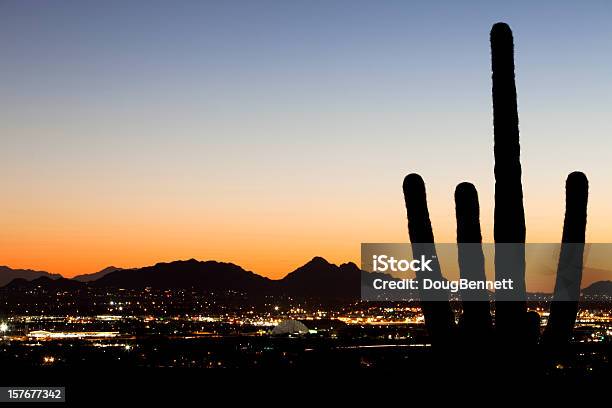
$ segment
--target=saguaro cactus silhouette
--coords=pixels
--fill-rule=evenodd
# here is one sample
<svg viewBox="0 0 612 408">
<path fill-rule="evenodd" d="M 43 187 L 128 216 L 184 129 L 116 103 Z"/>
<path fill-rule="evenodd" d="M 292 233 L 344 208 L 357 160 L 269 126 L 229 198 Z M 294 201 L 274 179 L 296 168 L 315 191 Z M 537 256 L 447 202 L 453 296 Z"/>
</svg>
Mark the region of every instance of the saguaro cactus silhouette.
<svg viewBox="0 0 612 408">
<path fill-rule="evenodd" d="M 560 255 L 555 288 L 554 298 L 548 323 L 543 338 L 544 343 L 556 346 L 564 345 L 569 341 L 575 322 L 580 294 L 580 284 L 582 276 L 583 258 L 587 212 L 588 190 L 588 181 L 585 175 L 575 171 L 569 175 L 566 182 L 566 209 Z"/>
<path fill-rule="evenodd" d="M 494 127 L 495 187 L 494 238 L 496 243 L 507 244 L 525 243 L 526 234 L 521 177 L 520 150 L 515 76 L 513 36 L 509 26 L 503 23 L 496 23 L 490 33 L 492 70 L 493 123 Z M 524 247 L 520 245 L 498 245 L 495 254 L 495 267 L 496 279 L 512 279 L 516 288 L 512 294 L 499 293 L 496 298 L 502 301 L 496 304 L 496 325 L 501 337 L 512 341 L 522 334 L 522 330 L 517 330 L 517 326 L 527 324 L 525 301 L 512 301 L 504 295 L 514 298 L 525 296 L 525 280 Z"/>
<path fill-rule="evenodd" d="M 477 191 L 473 184 L 464 182 L 457 186 L 455 192 L 455 198 L 457 229 L 457 236 L 459 264 L 461 277 L 473 281 L 482 281 L 486 279 L 485 273 L 484 256 L 481 245 L 482 237 L 479 219 L 480 212 Z M 462 294 L 463 299 L 466 295 L 470 298 L 463 305 L 463 326 L 470 339 L 480 338 L 490 331 L 492 325 L 488 294 L 485 289 L 474 293 Z"/>
<path fill-rule="evenodd" d="M 434 238 L 427 205 L 425 185 L 421 177 L 416 174 L 410 174 L 404 178 L 403 189 L 408 219 L 408 227 L 410 239 L 413 244 L 413 256 L 417 257 L 424 253 L 430 259 L 434 259 L 433 266 L 430 277 L 434 279 L 442 279 L 440 267 L 435 256 Z M 434 342 L 439 343 L 447 342 L 451 338 L 450 332 L 454 325 L 454 316 L 448 301 L 448 293 L 441 291 L 435 295 L 436 299 L 428 299 L 422 302 L 422 308 L 428 330 Z M 418 273 L 417 279 L 422 278 Z"/>
<path fill-rule="evenodd" d="M 525 245 L 526 231 L 522 192 L 519 135 L 516 91 L 514 73 L 514 49 L 512 32 L 506 23 L 496 23 L 491 30 L 492 81 L 495 173 L 495 211 L 494 215 L 495 267 L 497 280 L 512 279 L 515 289 L 510 293 L 496 293 L 495 328 L 498 340 L 519 345 L 536 343 L 539 336 L 539 317 L 526 311 L 525 260 Z M 570 338 L 576 316 L 582 270 L 582 259 L 585 239 L 588 181 L 584 173 L 574 172 L 568 176 L 566 184 L 566 209 L 554 300 L 544 338 L 544 344 L 566 344 Z M 460 273 L 462 278 L 473 280 L 484 280 L 484 258 L 481 245 L 482 237 L 480 228 L 478 195 L 475 187 L 469 183 L 461 183 L 456 187 L 455 196 Z M 427 207 L 425 184 L 419 174 L 410 174 L 404 178 L 403 189 L 407 212 L 409 236 L 414 252 L 427 248 L 435 254 L 433 233 Z M 463 300 L 462 328 L 472 337 L 488 333 L 492 327 L 487 292 L 471 293 L 469 301 Z M 434 302 L 423 302 L 423 311 L 433 344 L 450 342 L 438 337 L 449 336 L 454 328 L 453 314 L 447 298 L 439 298 Z M 443 279 L 438 265 L 434 274 L 436 279 Z"/>
</svg>

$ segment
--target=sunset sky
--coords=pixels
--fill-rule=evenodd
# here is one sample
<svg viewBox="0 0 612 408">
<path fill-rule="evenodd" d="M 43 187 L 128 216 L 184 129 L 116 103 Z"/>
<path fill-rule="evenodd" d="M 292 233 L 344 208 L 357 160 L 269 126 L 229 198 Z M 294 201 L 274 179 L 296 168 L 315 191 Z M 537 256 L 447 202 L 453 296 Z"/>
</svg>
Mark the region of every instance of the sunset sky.
<svg viewBox="0 0 612 408">
<path fill-rule="evenodd" d="M 317 255 L 336 263 L 359 260 L 360 242 L 406 242 L 406 220 L 401 186 L 404 175 L 418 171 L 427 183 L 431 215 L 437 242 L 455 241 L 453 192 L 457 182 L 473 181 L 480 192 L 484 241 L 492 241 L 493 165 L 489 29 L 498 20 L 511 24 L 515 37 L 523 174 L 528 242 L 557 242 L 561 237 L 565 177 L 573 170 L 583 170 L 590 179 L 588 242 L 612 241 L 612 7 L 609 2 L 457 1 L 68 1 L 0 0 L 0 265 L 45 270 L 67 276 L 98 271 L 106 266 L 133 267 L 187 258 L 233 262 L 262 275 L 278 278 Z"/>
</svg>

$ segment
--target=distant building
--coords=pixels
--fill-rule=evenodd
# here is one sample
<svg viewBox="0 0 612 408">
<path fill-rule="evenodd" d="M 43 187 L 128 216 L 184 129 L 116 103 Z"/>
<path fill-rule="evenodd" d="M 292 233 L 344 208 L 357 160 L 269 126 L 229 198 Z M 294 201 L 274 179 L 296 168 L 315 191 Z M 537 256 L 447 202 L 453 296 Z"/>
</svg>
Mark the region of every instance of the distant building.
<svg viewBox="0 0 612 408">
<path fill-rule="evenodd" d="M 274 335 L 305 334 L 309 333 L 308 327 L 301 322 L 296 320 L 288 319 L 282 321 L 276 326 L 272 329 L 271 334 Z"/>
</svg>

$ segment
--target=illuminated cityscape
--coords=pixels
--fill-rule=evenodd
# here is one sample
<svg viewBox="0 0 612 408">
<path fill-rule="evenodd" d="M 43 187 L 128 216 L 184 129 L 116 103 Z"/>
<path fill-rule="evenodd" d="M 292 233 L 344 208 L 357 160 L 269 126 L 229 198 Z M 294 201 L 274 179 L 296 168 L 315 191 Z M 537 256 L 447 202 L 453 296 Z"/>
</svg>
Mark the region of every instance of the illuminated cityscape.
<svg viewBox="0 0 612 408">
<path fill-rule="evenodd" d="M 8 286 L 0 289 L 1 331 L 0 347 L 3 366 L 22 367 L 75 367 L 92 365 L 107 367 L 291 367 L 337 365 L 356 367 L 374 367 L 407 366 L 427 356 L 430 350 L 421 310 L 416 303 L 367 302 L 356 300 L 335 301 L 281 296 L 262 296 L 250 297 L 243 293 L 232 291 L 214 293 L 188 290 L 137 290 L 85 287 L 78 290 L 55 291 L 41 286 L 24 291 Z M 612 312 L 608 299 L 583 299 L 585 303 L 578 316 L 572 344 L 575 355 L 570 364 L 553 364 L 547 369 L 564 371 L 595 372 L 607 369 L 612 335 Z M 547 300 L 538 295 L 530 303 L 530 308 L 540 314 L 543 328 L 547 320 Z"/>
</svg>

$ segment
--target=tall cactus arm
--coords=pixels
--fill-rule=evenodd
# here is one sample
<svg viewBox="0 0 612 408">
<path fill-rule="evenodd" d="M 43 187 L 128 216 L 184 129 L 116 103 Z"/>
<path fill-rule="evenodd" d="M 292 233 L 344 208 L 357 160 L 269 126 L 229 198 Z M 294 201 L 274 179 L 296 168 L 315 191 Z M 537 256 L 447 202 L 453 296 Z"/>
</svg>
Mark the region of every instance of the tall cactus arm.
<svg viewBox="0 0 612 408">
<path fill-rule="evenodd" d="M 464 182 L 457 186 L 455 192 L 455 200 L 457 228 L 458 258 L 461 278 L 473 281 L 486 281 L 480 222 L 480 214 L 477 190 L 473 184 Z M 484 339 L 492 327 L 488 294 L 486 290 L 462 292 L 463 308 L 462 324 L 467 334 L 470 339 Z"/>
<path fill-rule="evenodd" d="M 407 213 L 409 237 L 412 244 L 413 256 L 417 257 L 420 253 L 425 253 L 429 256 L 435 256 L 434 237 L 428 210 L 425 185 L 423 179 L 417 174 L 410 174 L 404 178 L 403 189 Z M 448 293 L 438 293 L 433 295 L 439 298 L 433 299 L 426 299 L 431 296 L 421 291 L 421 304 L 427 328 L 433 343 L 449 342 L 453 337 L 450 332 L 454 327 L 454 315 L 448 301 Z M 443 279 L 438 262 L 435 258 L 433 270 L 428 277 L 434 279 Z M 417 279 L 421 278 L 417 273 Z"/>
<path fill-rule="evenodd" d="M 524 243 L 526 234 L 521 177 L 520 151 L 517 104 L 514 68 L 514 50 L 512 30 L 506 23 L 498 23 L 493 26 L 490 34 L 492 65 L 492 87 L 494 136 L 495 186 L 494 237 L 496 243 L 509 243 L 513 244 Z M 524 245 L 501 245 L 496 247 L 495 261 L 496 279 L 511 279 L 515 285 L 512 293 L 498 293 L 496 299 L 496 325 L 501 337 L 513 341 L 523 335 L 526 315 L 526 303 L 522 300 L 525 295 L 525 268 Z"/>
<path fill-rule="evenodd" d="M 561 248 L 557 273 L 554 296 L 550 311 L 549 319 L 543 337 L 543 343 L 554 346 L 562 346 L 567 344 L 571 337 L 578 310 L 578 303 L 580 295 L 580 285 L 582 277 L 584 247 L 587 217 L 588 187 L 587 177 L 582 172 L 573 172 L 566 179 L 566 205 Z"/>
</svg>

